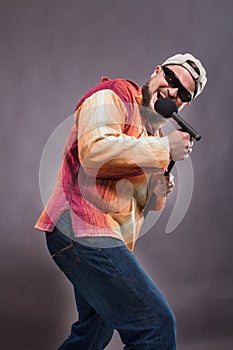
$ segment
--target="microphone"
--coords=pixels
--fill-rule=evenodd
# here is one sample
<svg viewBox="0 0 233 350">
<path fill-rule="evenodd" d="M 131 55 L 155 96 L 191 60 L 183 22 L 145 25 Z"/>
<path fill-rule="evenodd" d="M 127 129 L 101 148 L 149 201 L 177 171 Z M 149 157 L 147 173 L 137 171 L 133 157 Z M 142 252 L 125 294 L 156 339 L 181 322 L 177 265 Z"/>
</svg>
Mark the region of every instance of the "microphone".
<svg viewBox="0 0 233 350">
<path fill-rule="evenodd" d="M 179 125 L 182 129 L 184 131 L 189 133 L 191 137 L 193 137 L 198 142 L 201 138 L 200 134 L 196 131 L 183 119 L 179 116 L 178 111 L 177 104 L 176 106 L 175 102 L 168 98 L 160 98 L 155 102 L 154 106 L 154 110 L 161 115 L 166 118 L 170 118 L 172 117 Z"/>
</svg>

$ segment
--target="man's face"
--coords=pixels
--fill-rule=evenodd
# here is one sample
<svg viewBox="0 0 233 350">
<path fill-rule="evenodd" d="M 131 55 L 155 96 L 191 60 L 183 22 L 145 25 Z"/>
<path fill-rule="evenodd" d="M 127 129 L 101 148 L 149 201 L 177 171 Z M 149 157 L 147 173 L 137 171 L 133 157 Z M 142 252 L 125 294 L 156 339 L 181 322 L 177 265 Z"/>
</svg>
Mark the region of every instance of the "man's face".
<svg viewBox="0 0 233 350">
<path fill-rule="evenodd" d="M 149 108 L 154 111 L 154 103 L 160 98 L 169 98 L 173 100 L 176 104 L 179 111 L 186 105 L 190 102 L 182 102 L 180 95 L 179 90 L 176 86 L 175 88 L 170 86 L 168 81 L 165 79 L 165 75 L 163 70 L 161 66 L 157 66 L 149 81 L 142 87 L 142 92 L 143 98 L 142 105 Z M 193 96 L 195 89 L 195 84 L 193 78 L 187 70 L 181 66 L 177 65 L 169 65 L 168 68 L 174 72 L 177 77 L 184 88 L 188 90 L 191 94 Z"/>
</svg>

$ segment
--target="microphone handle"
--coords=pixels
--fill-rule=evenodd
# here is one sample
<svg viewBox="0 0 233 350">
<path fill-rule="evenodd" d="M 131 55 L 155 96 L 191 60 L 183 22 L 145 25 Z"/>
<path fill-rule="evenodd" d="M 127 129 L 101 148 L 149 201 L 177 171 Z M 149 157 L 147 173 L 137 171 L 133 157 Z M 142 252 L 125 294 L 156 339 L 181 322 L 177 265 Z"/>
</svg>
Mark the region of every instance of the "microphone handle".
<svg viewBox="0 0 233 350">
<path fill-rule="evenodd" d="M 201 135 L 195 130 L 183 119 L 175 112 L 173 112 L 172 115 L 171 115 L 174 120 L 179 124 L 183 131 L 184 131 L 188 132 L 191 136 L 192 137 L 197 141 L 199 141 L 201 139 Z"/>
<path fill-rule="evenodd" d="M 168 176 L 169 175 L 171 171 L 175 164 L 175 161 L 173 160 L 171 160 L 168 166 L 167 172 L 166 170 L 164 174 L 166 176 Z"/>
<path fill-rule="evenodd" d="M 156 195 L 153 193 L 150 199 L 146 205 L 143 211 L 144 217 L 146 217 L 148 213 L 153 206 L 156 199 Z M 168 168 L 166 172 L 165 170 L 164 176 L 168 176 L 172 169 L 175 164 L 175 161 L 173 160 L 171 160 L 168 166 Z"/>
</svg>

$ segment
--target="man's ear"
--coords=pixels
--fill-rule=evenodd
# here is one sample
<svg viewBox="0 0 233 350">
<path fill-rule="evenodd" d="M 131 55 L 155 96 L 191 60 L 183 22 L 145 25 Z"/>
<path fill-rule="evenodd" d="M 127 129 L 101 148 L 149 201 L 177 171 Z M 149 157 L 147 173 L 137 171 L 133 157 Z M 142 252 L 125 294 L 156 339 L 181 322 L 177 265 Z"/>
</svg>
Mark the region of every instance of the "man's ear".
<svg viewBox="0 0 233 350">
<path fill-rule="evenodd" d="M 160 70 L 161 70 L 161 66 L 159 65 L 157 66 L 156 66 L 154 71 L 151 76 L 151 78 L 152 78 L 157 75 Z"/>
</svg>

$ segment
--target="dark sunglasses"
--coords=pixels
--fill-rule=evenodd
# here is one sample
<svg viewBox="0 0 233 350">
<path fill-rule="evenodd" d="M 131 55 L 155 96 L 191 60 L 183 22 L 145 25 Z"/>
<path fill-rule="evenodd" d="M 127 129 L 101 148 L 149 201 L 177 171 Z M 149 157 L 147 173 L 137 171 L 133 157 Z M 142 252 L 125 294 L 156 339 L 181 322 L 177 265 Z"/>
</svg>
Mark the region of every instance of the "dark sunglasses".
<svg viewBox="0 0 233 350">
<path fill-rule="evenodd" d="M 164 70 L 164 75 L 165 79 L 169 85 L 173 88 L 178 88 L 178 95 L 182 102 L 190 102 L 193 97 L 191 93 L 183 86 L 178 78 L 174 72 L 169 68 L 165 66 L 162 66 L 163 72 Z"/>
</svg>

